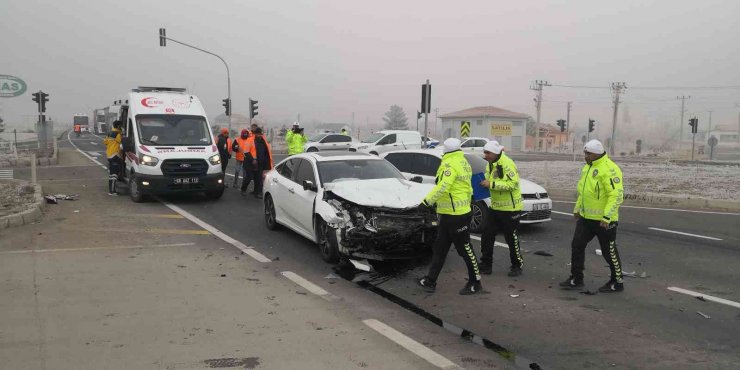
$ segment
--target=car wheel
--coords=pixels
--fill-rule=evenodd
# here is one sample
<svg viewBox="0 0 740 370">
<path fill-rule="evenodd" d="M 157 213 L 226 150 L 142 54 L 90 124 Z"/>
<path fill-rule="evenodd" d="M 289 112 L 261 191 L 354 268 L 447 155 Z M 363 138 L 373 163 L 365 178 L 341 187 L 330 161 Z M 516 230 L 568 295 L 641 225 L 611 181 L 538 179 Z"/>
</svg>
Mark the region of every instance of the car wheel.
<svg viewBox="0 0 740 370">
<path fill-rule="evenodd" d="M 351 152 L 357 152 L 357 149 L 355 148 L 349 148 L 348 150 Z"/>
<path fill-rule="evenodd" d="M 317 237 L 321 255 L 325 261 L 333 264 L 339 261 L 338 243 L 335 229 L 330 226 L 321 218 L 317 217 Z"/>
<path fill-rule="evenodd" d="M 482 233 L 486 226 L 488 221 L 488 211 L 485 203 L 480 201 L 471 203 L 471 212 L 472 216 L 470 226 L 470 231 L 473 233 Z"/>
<path fill-rule="evenodd" d="M 374 151 L 371 151 L 370 154 L 377 156 L 379 155 L 378 152 Z"/>
<path fill-rule="evenodd" d="M 274 231 L 280 229 L 279 225 L 276 220 L 276 215 L 274 203 L 270 194 L 266 194 L 264 198 L 264 204 L 265 220 L 267 228 Z"/>
<path fill-rule="evenodd" d="M 144 202 L 145 198 L 142 192 L 138 181 L 133 173 L 129 177 L 129 184 L 128 182 L 130 197 L 134 203 L 139 203 Z"/>
<path fill-rule="evenodd" d="M 319 150 L 315 147 L 311 147 L 307 149 L 307 152 L 316 152 Z"/>
</svg>

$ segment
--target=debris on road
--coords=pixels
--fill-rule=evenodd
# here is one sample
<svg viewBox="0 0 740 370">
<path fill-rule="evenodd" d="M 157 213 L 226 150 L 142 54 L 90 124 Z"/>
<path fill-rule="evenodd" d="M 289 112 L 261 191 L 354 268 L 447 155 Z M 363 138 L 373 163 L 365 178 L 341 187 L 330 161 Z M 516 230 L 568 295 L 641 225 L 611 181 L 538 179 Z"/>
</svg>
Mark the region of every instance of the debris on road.
<svg viewBox="0 0 740 370">
<path fill-rule="evenodd" d="M 710 316 L 703 313 L 699 311 L 697 311 L 697 315 L 698 314 L 706 319 L 710 319 L 711 318 Z"/>
<path fill-rule="evenodd" d="M 636 271 L 628 272 L 627 273 L 626 271 L 622 273 L 623 276 L 636 278 L 637 276 Z"/>
<path fill-rule="evenodd" d="M 510 294 L 510 297 L 515 298 L 519 297 L 519 295 L 517 294 Z"/>
<path fill-rule="evenodd" d="M 597 293 L 596 291 L 584 290 L 586 291 L 581 291 L 580 294 L 591 295 L 596 295 Z"/>
<path fill-rule="evenodd" d="M 640 276 L 640 278 L 646 278 L 648 277 L 646 272 L 642 272 Z"/>
<path fill-rule="evenodd" d="M 329 275 L 328 273 L 328 275 L 323 278 L 325 279 L 337 279 L 339 278 L 335 275 L 330 273 Z"/>
<path fill-rule="evenodd" d="M 702 296 L 696 296 L 695 298 L 703 302 L 706 302 L 706 299 Z"/>
<path fill-rule="evenodd" d="M 220 277 L 226 277 L 226 274 L 221 274 Z"/>
<path fill-rule="evenodd" d="M 58 204 L 57 198 L 56 198 L 53 196 L 48 195 L 44 197 L 46 201 L 47 204 Z"/>
<path fill-rule="evenodd" d="M 550 253 L 545 251 L 536 251 L 535 250 L 534 255 L 546 256 L 549 257 L 554 255 Z"/>
</svg>

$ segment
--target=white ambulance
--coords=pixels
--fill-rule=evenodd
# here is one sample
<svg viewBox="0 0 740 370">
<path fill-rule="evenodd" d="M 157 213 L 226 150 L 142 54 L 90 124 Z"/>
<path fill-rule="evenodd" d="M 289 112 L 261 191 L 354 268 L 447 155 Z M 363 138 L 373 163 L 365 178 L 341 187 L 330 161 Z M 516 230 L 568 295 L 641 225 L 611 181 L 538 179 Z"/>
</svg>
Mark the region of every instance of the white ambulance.
<svg viewBox="0 0 740 370">
<path fill-rule="evenodd" d="M 140 87 L 130 91 L 127 102 L 120 106 L 119 115 L 123 130 L 123 148 L 125 163 L 123 175 L 129 186 L 131 199 L 135 202 L 141 202 L 150 194 L 202 192 L 212 199 L 219 199 L 224 191 L 224 176 L 221 170 L 221 161 L 213 135 L 204 110 L 199 99 L 182 88 L 150 87 Z"/>
</svg>

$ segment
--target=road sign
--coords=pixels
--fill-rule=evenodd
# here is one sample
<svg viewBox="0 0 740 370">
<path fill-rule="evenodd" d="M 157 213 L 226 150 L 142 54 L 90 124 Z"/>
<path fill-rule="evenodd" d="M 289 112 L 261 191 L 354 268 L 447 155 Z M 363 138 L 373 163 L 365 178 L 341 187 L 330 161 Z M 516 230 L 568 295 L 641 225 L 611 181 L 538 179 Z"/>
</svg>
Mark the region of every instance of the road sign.
<svg viewBox="0 0 740 370">
<path fill-rule="evenodd" d="M 25 82 L 19 78 L 13 76 L 7 75 L 0 75 L 0 97 L 14 97 L 22 95 L 27 89 L 27 86 Z"/>
<path fill-rule="evenodd" d="M 468 121 L 461 121 L 460 130 L 460 136 L 463 137 L 468 137 L 470 133 L 470 122 Z"/>
<path fill-rule="evenodd" d="M 511 136 L 512 134 L 512 125 L 509 123 L 497 123 L 493 122 L 492 124 L 491 122 L 491 128 L 490 130 L 491 136 Z"/>
</svg>

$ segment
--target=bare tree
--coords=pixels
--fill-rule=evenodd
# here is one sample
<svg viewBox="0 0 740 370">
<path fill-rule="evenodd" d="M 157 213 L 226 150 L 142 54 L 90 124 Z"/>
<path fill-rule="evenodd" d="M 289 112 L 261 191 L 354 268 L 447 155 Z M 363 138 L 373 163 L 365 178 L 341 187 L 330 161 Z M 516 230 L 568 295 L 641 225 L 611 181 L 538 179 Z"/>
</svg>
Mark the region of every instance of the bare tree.
<svg viewBox="0 0 740 370">
<path fill-rule="evenodd" d="M 385 113 L 383 119 L 385 122 L 385 129 L 400 130 L 407 130 L 408 126 L 407 122 L 408 120 L 405 113 L 401 107 L 397 105 L 392 105 L 389 111 Z"/>
</svg>

